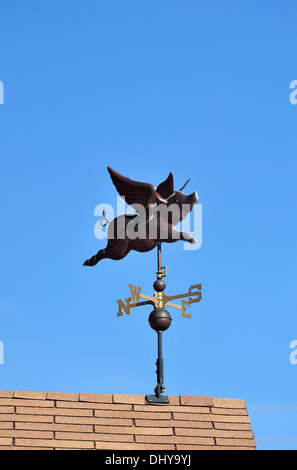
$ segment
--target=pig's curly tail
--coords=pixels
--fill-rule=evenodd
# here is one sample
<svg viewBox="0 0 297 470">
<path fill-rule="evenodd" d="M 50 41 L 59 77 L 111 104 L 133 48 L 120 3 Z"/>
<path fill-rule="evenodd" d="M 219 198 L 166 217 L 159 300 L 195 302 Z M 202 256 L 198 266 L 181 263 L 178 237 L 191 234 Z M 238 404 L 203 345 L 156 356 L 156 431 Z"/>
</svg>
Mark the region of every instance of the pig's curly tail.
<svg viewBox="0 0 297 470">
<path fill-rule="evenodd" d="M 103 216 L 101 220 L 100 218 L 100 224 L 102 227 L 106 227 L 109 223 L 110 225 L 110 221 L 106 218 L 106 212 L 104 208 L 103 211 L 102 216 Z"/>
</svg>

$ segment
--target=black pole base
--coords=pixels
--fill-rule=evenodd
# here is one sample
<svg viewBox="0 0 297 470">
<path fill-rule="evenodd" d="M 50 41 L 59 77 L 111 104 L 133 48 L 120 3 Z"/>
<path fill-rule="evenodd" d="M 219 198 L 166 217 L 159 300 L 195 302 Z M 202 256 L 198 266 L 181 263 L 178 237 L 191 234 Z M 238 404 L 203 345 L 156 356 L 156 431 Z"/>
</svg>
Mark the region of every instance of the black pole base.
<svg viewBox="0 0 297 470">
<path fill-rule="evenodd" d="M 169 404 L 169 397 L 165 395 L 160 396 L 159 398 L 155 395 L 146 395 L 147 404 L 148 403 L 158 403 Z"/>
</svg>

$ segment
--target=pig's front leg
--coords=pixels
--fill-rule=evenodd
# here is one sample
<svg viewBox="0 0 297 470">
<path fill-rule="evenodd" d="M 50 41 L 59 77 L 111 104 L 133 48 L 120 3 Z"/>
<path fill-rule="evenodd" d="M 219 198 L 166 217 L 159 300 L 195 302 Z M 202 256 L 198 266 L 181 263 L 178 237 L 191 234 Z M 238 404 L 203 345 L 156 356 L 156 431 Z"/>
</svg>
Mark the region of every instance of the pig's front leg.
<svg viewBox="0 0 297 470">
<path fill-rule="evenodd" d="M 176 240 L 180 240 L 187 241 L 191 244 L 194 244 L 198 241 L 192 237 L 192 235 L 186 232 L 180 232 L 175 229 L 172 229 L 172 237 L 173 241 Z"/>
<path fill-rule="evenodd" d="M 197 243 L 197 240 L 196 239 L 191 236 L 193 235 L 191 235 L 186 232 L 181 232 L 181 239 L 185 241 L 187 241 L 191 244 L 193 244 Z"/>
</svg>

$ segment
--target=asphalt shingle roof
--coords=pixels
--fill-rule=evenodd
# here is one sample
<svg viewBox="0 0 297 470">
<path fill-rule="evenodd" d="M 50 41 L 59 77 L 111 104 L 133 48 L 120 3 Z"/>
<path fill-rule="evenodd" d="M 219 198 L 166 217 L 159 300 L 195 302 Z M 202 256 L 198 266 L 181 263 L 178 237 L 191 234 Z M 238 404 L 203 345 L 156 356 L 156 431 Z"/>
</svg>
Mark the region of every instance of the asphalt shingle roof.
<svg viewBox="0 0 297 470">
<path fill-rule="evenodd" d="M 254 450 L 256 446 L 244 400 L 182 395 L 170 397 L 170 404 L 146 404 L 145 396 L 137 395 L 82 393 L 37 392 L 15 391 L 0 391 L 0 450 L 35 449 L 84 449 L 139 450 L 225 450 Z"/>
</svg>

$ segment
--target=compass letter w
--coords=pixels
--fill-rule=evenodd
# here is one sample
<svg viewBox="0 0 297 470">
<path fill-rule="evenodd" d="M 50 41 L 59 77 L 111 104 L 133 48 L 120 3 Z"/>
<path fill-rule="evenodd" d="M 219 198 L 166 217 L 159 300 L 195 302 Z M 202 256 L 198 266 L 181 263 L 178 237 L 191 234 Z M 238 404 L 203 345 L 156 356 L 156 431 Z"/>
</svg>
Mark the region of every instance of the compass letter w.
<svg viewBox="0 0 297 470">
<path fill-rule="evenodd" d="M 139 301 L 140 294 L 141 290 L 141 287 L 135 286 L 131 284 L 127 285 L 129 286 L 131 296 L 131 300 L 134 302 L 138 303 Z"/>
</svg>

